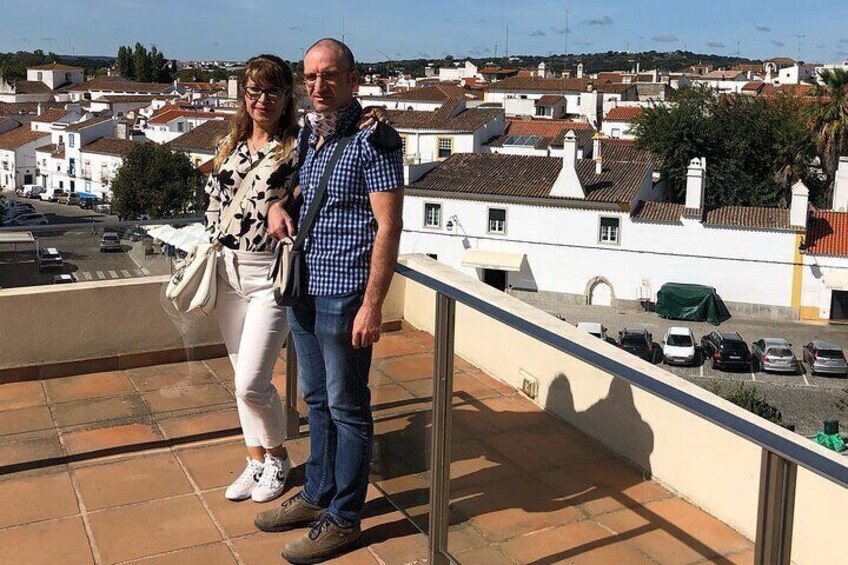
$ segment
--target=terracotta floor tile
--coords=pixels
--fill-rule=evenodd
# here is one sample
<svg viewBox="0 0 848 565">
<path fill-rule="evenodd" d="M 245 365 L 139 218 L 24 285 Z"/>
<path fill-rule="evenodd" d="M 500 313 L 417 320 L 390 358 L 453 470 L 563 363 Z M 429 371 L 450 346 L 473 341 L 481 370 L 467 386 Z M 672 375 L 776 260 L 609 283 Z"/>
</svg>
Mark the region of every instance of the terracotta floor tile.
<svg viewBox="0 0 848 565">
<path fill-rule="evenodd" d="M 583 519 L 584 515 L 567 501 L 561 499 L 557 493 L 529 477 L 521 476 L 504 482 L 488 484 L 451 494 L 456 500 L 453 506 L 458 513 L 473 521 L 476 527 L 492 540 L 503 540 L 547 528 L 563 525 Z"/>
<path fill-rule="evenodd" d="M 449 544 L 449 550 L 452 555 L 458 558 L 459 562 L 465 564 L 506 565 L 513 565 L 517 562 L 495 547 L 485 547 L 458 554 L 455 551 Z"/>
<path fill-rule="evenodd" d="M 466 373 L 471 377 L 476 379 L 488 387 L 494 390 L 503 396 L 512 396 L 518 394 L 518 391 L 512 386 L 495 378 L 490 376 L 478 369 Z"/>
<path fill-rule="evenodd" d="M 85 506 L 90 511 L 144 501 L 175 496 L 192 492 L 192 487 L 174 456 L 170 452 L 123 460 L 108 464 L 79 468 L 74 471 Z"/>
<path fill-rule="evenodd" d="M 63 433 L 62 437 L 65 449 L 70 454 L 86 453 L 109 448 L 150 442 L 162 439 L 161 435 L 153 426 L 143 423 L 133 423 L 88 430 L 74 431 Z"/>
<path fill-rule="evenodd" d="M 432 378 L 433 370 L 433 356 L 429 353 L 408 355 L 384 360 L 376 367 L 381 371 L 396 382 L 405 382 L 419 379 Z"/>
<path fill-rule="evenodd" d="M 218 383 L 204 385 L 175 387 L 143 393 L 142 397 L 152 413 L 155 414 L 202 407 L 222 405 L 235 405 L 235 400 L 231 393 Z"/>
<path fill-rule="evenodd" d="M 234 408 L 218 411 L 200 413 L 177 417 L 159 419 L 159 424 L 167 438 L 180 438 L 217 431 L 239 428 L 240 424 L 237 412 Z"/>
<path fill-rule="evenodd" d="M 47 401 L 40 381 L 31 381 L 27 382 L 9 383 L 0 385 L 0 410 L 4 411 L 43 405 L 46 405 Z"/>
<path fill-rule="evenodd" d="M 458 355 L 454 355 L 454 369 L 461 372 L 470 372 L 479 371 L 479 369 L 475 366 Z"/>
<path fill-rule="evenodd" d="M 91 398 L 116 395 L 136 392 L 124 371 L 117 371 L 113 372 L 97 373 L 70 377 L 65 377 L 43 381 L 49 401 L 53 403 L 66 402 Z"/>
<path fill-rule="evenodd" d="M 50 411 L 47 406 L 34 406 L 13 410 L 0 410 L 0 435 L 16 434 L 21 433 L 39 431 L 53 428 L 53 421 L 51 417 Z"/>
<path fill-rule="evenodd" d="M 273 371 L 275 373 L 284 375 L 286 374 L 287 364 L 285 349 L 284 347 L 280 353 L 280 354 L 275 363 Z"/>
<path fill-rule="evenodd" d="M 419 330 L 409 327 L 411 328 L 404 328 L 403 335 L 428 349 L 432 350 L 434 346 L 434 339 L 432 335 L 424 331 Z"/>
<path fill-rule="evenodd" d="M 215 376 L 203 361 L 193 361 L 173 364 L 152 366 L 127 370 L 127 375 L 139 391 L 145 392 L 177 386 L 203 385 L 216 382 Z"/>
<path fill-rule="evenodd" d="M 737 532 L 717 519 L 681 499 L 672 498 L 666 500 L 650 503 L 645 506 L 647 510 L 657 515 L 661 519 L 671 523 L 677 528 L 689 534 L 718 554 L 726 554 L 739 552 L 751 548 L 750 542 Z"/>
<path fill-rule="evenodd" d="M 453 444 L 451 449 L 450 486 L 452 492 L 460 492 L 478 486 L 503 481 L 507 479 L 519 476 L 527 476 L 520 469 L 500 455 L 490 447 L 478 440 L 469 440 Z M 425 480 L 429 480 L 429 473 L 424 473 Z"/>
<path fill-rule="evenodd" d="M 401 333 L 396 333 L 383 336 L 373 349 L 373 359 L 380 359 L 405 355 L 425 352 L 424 347 L 413 339 Z"/>
<path fill-rule="evenodd" d="M 220 541 L 220 535 L 199 500 L 194 495 L 122 507 L 89 514 L 89 520 L 94 539 L 104 564 L 110 564 L 209 543 Z"/>
<path fill-rule="evenodd" d="M 198 485 L 200 489 L 205 490 L 228 486 L 237 478 L 244 469 L 247 453 L 244 444 L 240 442 L 229 442 L 198 448 L 178 450 L 177 455 L 186 467 L 193 479 Z"/>
<path fill-rule="evenodd" d="M 206 359 L 203 362 L 213 373 L 218 380 L 222 382 L 232 382 L 234 376 L 234 372 L 229 357 L 218 357 L 220 358 Z"/>
<path fill-rule="evenodd" d="M 404 564 L 422 561 L 428 557 L 428 546 L 427 537 L 421 533 L 399 512 L 385 515 L 386 521 L 363 531 L 364 542 L 384 563 L 399 564 Z"/>
<path fill-rule="evenodd" d="M 147 414 L 147 409 L 138 394 L 134 393 L 110 397 L 88 399 L 70 402 L 55 403 L 51 406 L 57 427 L 68 427 L 97 422 L 130 418 L 141 418 Z"/>
<path fill-rule="evenodd" d="M 735 565 L 753 565 L 754 561 L 754 550 L 747 550 L 740 553 L 732 554 L 726 556 L 723 558 Z M 727 561 L 721 560 L 719 561 L 714 561 L 720 565 L 724 565 Z"/>
<path fill-rule="evenodd" d="M 397 384 L 388 384 L 380 386 L 371 386 L 371 405 L 374 410 L 378 411 L 382 408 L 386 408 L 395 407 L 395 405 L 402 405 L 405 401 L 414 399 L 414 396 Z"/>
<path fill-rule="evenodd" d="M 468 374 L 456 371 L 454 375 L 453 386 L 454 393 L 466 393 L 478 399 L 483 399 L 503 396 L 502 394 L 478 379 Z"/>
<path fill-rule="evenodd" d="M 0 529 L 21 524 L 79 514 L 79 509 L 76 496 L 68 472 L 62 472 L 14 479 L 0 482 L 0 498 L 3 502 L 3 509 L 0 513 Z"/>
<path fill-rule="evenodd" d="M 28 462 L 51 458 L 62 457 L 63 453 L 58 434 L 55 430 L 32 434 L 28 434 L 20 436 L 9 436 L 11 441 L 0 443 L 0 467 L 17 463 Z"/>
<path fill-rule="evenodd" d="M 254 519 L 259 512 L 275 508 L 297 490 L 289 487 L 279 499 L 260 504 L 256 503 L 251 500 L 236 502 L 229 501 L 225 497 L 223 488 L 204 492 L 202 495 L 216 520 L 223 528 L 228 537 L 233 538 L 260 532 L 253 524 Z"/>
<path fill-rule="evenodd" d="M 0 531 L 0 547 L 4 548 L 0 554 L 0 565 L 51 565 L 64 564 L 85 565 L 94 563 L 82 519 L 77 517 L 36 524 Z"/>
<path fill-rule="evenodd" d="M 237 562 L 228 547 L 221 543 L 196 547 L 144 560 L 138 565 L 235 565 Z"/>
<path fill-rule="evenodd" d="M 455 555 L 462 553 L 487 547 L 491 544 L 489 541 L 473 527 L 467 523 L 463 523 L 454 526 L 450 526 L 448 532 L 448 551 Z"/>
</svg>

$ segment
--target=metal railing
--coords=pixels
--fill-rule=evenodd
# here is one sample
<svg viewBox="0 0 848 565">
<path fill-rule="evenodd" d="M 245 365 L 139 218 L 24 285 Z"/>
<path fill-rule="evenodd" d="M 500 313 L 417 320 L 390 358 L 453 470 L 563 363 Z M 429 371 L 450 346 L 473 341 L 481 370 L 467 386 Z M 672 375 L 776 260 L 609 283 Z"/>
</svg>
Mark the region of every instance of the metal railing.
<svg viewBox="0 0 848 565">
<path fill-rule="evenodd" d="M 765 426 L 718 407 L 692 394 L 573 341 L 524 318 L 405 265 L 397 265 L 396 273 L 436 292 L 434 369 L 433 386 L 433 425 L 431 439 L 431 467 L 432 471 L 428 537 L 431 562 L 438 564 L 454 562 L 448 551 L 448 515 L 450 494 L 451 424 L 456 307 L 458 303 L 607 373 L 725 429 L 759 446 L 762 451 L 755 546 L 755 565 L 790 565 L 796 477 L 799 466 L 848 489 L 848 467 L 839 464 L 805 445 L 806 439 L 786 437 Z M 300 418 L 296 405 L 297 379 L 286 379 L 287 419 L 292 437 L 296 435 Z M 293 347 L 288 347 L 287 375 L 296 374 L 296 360 Z"/>
</svg>

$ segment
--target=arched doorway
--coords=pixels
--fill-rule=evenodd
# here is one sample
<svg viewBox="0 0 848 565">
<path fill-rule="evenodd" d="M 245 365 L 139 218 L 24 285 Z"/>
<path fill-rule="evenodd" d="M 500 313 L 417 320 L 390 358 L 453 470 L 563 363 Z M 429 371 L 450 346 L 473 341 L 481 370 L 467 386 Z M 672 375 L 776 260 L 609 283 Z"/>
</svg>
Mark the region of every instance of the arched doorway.
<svg viewBox="0 0 848 565">
<path fill-rule="evenodd" d="M 595 277 L 587 284 L 585 296 L 587 304 L 601 306 L 613 306 L 615 302 L 615 296 L 613 288 L 609 281 L 603 277 Z"/>
</svg>

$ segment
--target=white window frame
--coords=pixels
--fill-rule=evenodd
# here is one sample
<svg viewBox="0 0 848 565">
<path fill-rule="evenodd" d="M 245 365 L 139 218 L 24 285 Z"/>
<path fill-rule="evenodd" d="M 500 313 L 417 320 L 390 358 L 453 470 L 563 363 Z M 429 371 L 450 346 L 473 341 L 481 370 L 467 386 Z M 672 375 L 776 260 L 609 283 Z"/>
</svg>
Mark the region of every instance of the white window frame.
<svg viewBox="0 0 848 565">
<path fill-rule="evenodd" d="M 507 235 L 508 217 L 508 209 L 500 207 L 487 207 L 486 229 L 488 234 L 499 235 Z M 492 221 L 497 222 L 500 220 L 492 220 L 491 213 L 495 210 L 504 212 L 504 220 L 502 221 L 503 225 L 501 230 L 492 230 Z"/>
<path fill-rule="evenodd" d="M 451 156 L 454 152 L 454 141 L 452 137 L 438 137 L 436 147 L 436 156 L 438 160 L 442 160 L 446 159 Z M 441 145 L 444 140 L 450 144 L 450 154 L 446 157 L 442 157 L 441 154 L 442 149 Z"/>
<path fill-rule="evenodd" d="M 424 228 L 429 229 L 442 229 L 442 218 L 443 216 L 442 211 L 443 207 L 440 202 L 424 202 L 424 215 L 423 224 Z M 429 223 L 428 210 L 428 206 L 434 206 L 438 207 L 438 225 L 433 225 Z"/>
<path fill-rule="evenodd" d="M 69 148 L 74 148 L 75 146 L 75 137 L 73 134 L 69 134 L 71 135 L 68 135 L 68 144 Z"/>
<path fill-rule="evenodd" d="M 605 245 L 621 245 L 621 218 L 614 216 L 599 216 L 597 236 L 598 238 L 598 243 Z M 617 224 L 614 229 L 613 227 L 603 225 L 604 220 L 614 220 Z M 609 232 L 605 234 L 605 230 L 609 230 Z M 614 234 L 614 238 L 610 237 Z"/>
</svg>

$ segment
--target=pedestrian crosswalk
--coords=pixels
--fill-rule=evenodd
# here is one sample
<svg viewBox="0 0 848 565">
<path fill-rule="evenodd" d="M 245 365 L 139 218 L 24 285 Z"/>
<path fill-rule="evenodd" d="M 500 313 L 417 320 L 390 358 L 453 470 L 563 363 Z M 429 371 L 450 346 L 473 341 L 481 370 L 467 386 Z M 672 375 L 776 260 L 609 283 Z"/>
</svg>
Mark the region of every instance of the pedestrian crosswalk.
<svg viewBox="0 0 848 565">
<path fill-rule="evenodd" d="M 101 271 L 82 271 L 75 273 L 77 281 L 85 282 L 86 281 L 108 280 L 134 278 L 150 276 L 151 273 L 145 268 L 137 268 L 135 269 L 128 269 Z"/>
</svg>

